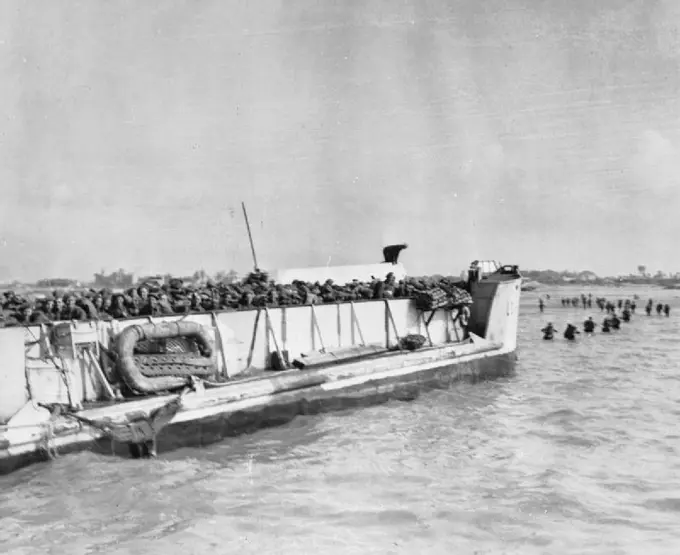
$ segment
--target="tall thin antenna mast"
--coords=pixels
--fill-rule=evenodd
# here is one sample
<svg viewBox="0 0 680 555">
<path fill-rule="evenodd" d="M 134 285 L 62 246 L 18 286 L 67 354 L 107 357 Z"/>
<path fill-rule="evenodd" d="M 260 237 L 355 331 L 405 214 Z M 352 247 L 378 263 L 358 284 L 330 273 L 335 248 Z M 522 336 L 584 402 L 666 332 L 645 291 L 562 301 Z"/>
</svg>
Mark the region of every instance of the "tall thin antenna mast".
<svg viewBox="0 0 680 555">
<path fill-rule="evenodd" d="M 242 207 L 249 238 L 250 244 L 254 265 L 255 271 L 259 270 L 253 241 L 250 227 L 246 209 L 244 201 L 242 203 Z"/>
</svg>

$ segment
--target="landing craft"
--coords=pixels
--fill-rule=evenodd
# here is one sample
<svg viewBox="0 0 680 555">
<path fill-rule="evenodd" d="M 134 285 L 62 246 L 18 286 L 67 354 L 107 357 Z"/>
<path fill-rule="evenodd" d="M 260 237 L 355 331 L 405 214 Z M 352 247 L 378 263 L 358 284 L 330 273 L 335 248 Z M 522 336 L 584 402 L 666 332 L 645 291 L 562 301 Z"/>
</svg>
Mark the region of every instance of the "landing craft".
<svg viewBox="0 0 680 555">
<path fill-rule="evenodd" d="M 517 266 L 503 266 L 493 261 L 474 261 L 464 283 L 442 282 L 414 297 L 287 306 L 264 306 L 243 310 L 105 321 L 55 323 L 50 329 L 46 325 L 0 329 L 0 473 L 6 473 L 26 464 L 83 449 L 129 456 L 150 456 L 183 446 L 204 445 L 232 435 L 286 422 L 300 414 L 309 414 L 382 402 L 390 398 L 413 398 L 421 389 L 444 387 L 461 380 L 475 381 L 512 374 L 515 365 L 521 278 Z M 400 276 L 407 273 L 395 264 L 377 264 L 305 270 L 305 277 L 323 278 L 376 275 L 376 266 Z M 200 348 L 195 348 L 194 336 L 202 337 Z M 299 270 L 282 272 L 285 279 Z"/>
</svg>

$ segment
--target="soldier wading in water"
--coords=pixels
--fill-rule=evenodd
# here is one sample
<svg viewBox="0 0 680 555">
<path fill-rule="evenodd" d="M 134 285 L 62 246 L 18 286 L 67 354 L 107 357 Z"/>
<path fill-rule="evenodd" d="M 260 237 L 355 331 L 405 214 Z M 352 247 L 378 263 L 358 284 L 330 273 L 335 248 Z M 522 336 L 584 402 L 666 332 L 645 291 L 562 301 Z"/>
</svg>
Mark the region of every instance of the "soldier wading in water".
<svg viewBox="0 0 680 555">
<path fill-rule="evenodd" d="M 617 330 L 621 329 L 620 328 L 620 323 L 621 321 L 615 313 L 614 313 L 610 316 L 609 321 L 609 323 L 612 329 Z"/>
<path fill-rule="evenodd" d="M 584 321 L 583 327 L 585 333 L 593 333 L 595 329 L 596 325 L 591 316 L 590 318 L 589 316 L 588 320 Z"/>
<path fill-rule="evenodd" d="M 629 309 L 625 307 L 621 314 L 623 322 L 629 322 L 631 318 L 631 313 Z"/>
<path fill-rule="evenodd" d="M 549 322 L 546 327 L 541 330 L 544 335 L 543 334 L 543 339 L 546 340 L 553 340 L 555 330 L 551 322 Z"/>
<path fill-rule="evenodd" d="M 580 334 L 579 330 L 574 326 L 571 324 L 567 324 L 567 327 L 564 332 L 564 338 L 568 340 L 575 340 L 577 334 Z"/>
</svg>

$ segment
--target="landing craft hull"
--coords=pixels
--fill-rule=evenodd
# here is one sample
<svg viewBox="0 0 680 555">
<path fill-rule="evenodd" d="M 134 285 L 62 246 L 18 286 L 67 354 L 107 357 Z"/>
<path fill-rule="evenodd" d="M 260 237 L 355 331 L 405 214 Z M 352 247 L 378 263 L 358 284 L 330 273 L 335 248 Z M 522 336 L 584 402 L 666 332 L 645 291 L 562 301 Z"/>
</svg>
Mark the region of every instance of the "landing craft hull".
<svg viewBox="0 0 680 555">
<path fill-rule="evenodd" d="M 442 367 L 441 362 L 409 369 L 407 373 L 395 371 L 385 377 L 370 377 L 359 383 L 351 379 L 346 380 L 348 384 L 322 384 L 308 388 L 213 406 L 185 408 L 160 432 L 157 441 L 157 449 L 160 454 L 184 447 L 198 447 L 218 442 L 226 437 L 232 437 L 270 427 L 286 424 L 299 415 L 313 415 L 380 404 L 393 400 L 409 401 L 415 399 L 424 391 L 447 388 L 458 382 L 474 382 L 511 376 L 515 369 L 516 354 L 495 349 L 478 355 L 473 354 L 458 361 L 450 360 Z M 28 442 L 20 443 L 0 451 L 0 474 L 6 474 L 29 464 L 44 461 L 55 455 L 62 456 L 73 452 L 89 451 L 126 457 L 131 455 L 126 445 L 114 442 L 103 432 L 83 426 L 75 421 L 65 421 L 55 428 L 53 437 L 48 439 L 49 445 L 27 438 Z M 98 409 L 94 417 L 99 417 L 102 411 Z M 188 395 L 187 404 L 193 400 Z M 52 453 L 45 452 L 48 446 Z"/>
<path fill-rule="evenodd" d="M 469 327 L 472 337 L 457 342 L 431 346 L 411 352 L 391 352 L 381 356 L 318 369 L 265 373 L 253 378 L 238 380 L 216 388 L 198 388 L 182 397 L 181 407 L 156 437 L 156 448 L 160 454 L 180 447 L 206 445 L 227 437 L 252 432 L 258 429 L 283 424 L 302 414 L 315 414 L 382 403 L 392 399 L 411 400 L 427 389 L 444 388 L 461 381 L 473 382 L 512 375 L 516 358 L 515 352 L 520 291 L 520 279 L 504 279 L 482 282 L 474 293 L 475 303 Z M 0 435 L 0 474 L 5 474 L 25 465 L 54 456 L 84 450 L 129 456 L 129 446 L 116 443 L 106 431 L 89 425 L 70 416 L 60 416 L 39 424 L 10 424 Z M 163 395 L 86 409 L 77 413 L 81 418 L 96 422 L 126 422 L 133 413 L 150 413 L 177 400 L 177 395 Z M 302 375 L 308 378 L 301 381 L 296 377 Z"/>
</svg>

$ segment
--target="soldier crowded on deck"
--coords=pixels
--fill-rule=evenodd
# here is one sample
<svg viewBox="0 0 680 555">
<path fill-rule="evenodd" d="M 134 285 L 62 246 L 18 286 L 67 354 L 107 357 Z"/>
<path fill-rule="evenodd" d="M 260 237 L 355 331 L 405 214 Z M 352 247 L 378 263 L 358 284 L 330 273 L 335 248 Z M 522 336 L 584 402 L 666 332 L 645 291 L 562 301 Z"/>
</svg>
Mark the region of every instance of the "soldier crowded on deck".
<svg viewBox="0 0 680 555">
<path fill-rule="evenodd" d="M 135 317 L 162 316 L 223 310 L 233 311 L 264 307 L 278 307 L 379 299 L 409 298 L 423 292 L 438 288 L 444 291 L 454 304 L 470 303 L 471 299 L 465 288 L 466 284 L 455 278 L 428 277 L 397 280 L 391 271 L 384 280 L 373 278 L 369 283 L 356 280 L 339 286 L 332 281 L 310 283 L 297 280 L 289 284 L 276 284 L 265 272 L 256 271 L 238 283 L 207 281 L 204 285 L 186 284 L 181 279 L 173 279 L 161 286 L 149 282 L 122 292 L 115 292 L 108 289 L 61 292 L 54 291 L 52 295 L 42 299 L 30 299 L 10 291 L 0 294 L 0 327 L 7 326 L 37 324 L 67 320 L 108 320 Z"/>
</svg>

